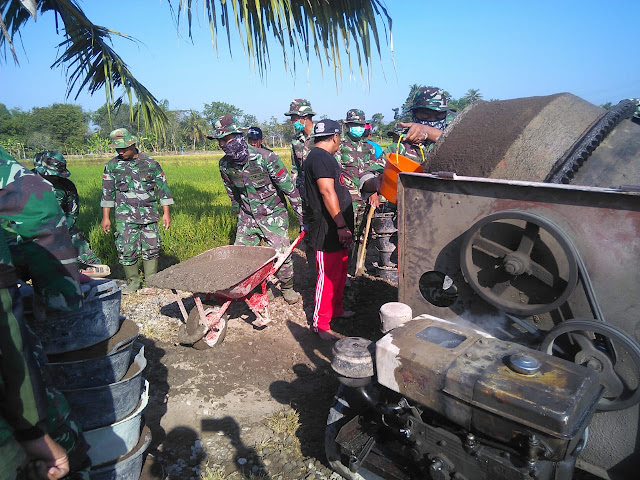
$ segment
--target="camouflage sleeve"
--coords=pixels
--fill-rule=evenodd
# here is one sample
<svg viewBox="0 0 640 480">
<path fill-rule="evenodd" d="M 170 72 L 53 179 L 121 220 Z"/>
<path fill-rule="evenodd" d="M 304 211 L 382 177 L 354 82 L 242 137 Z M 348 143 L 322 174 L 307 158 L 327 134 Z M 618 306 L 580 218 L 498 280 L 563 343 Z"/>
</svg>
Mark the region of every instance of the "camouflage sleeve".
<svg viewBox="0 0 640 480">
<path fill-rule="evenodd" d="M 102 207 L 115 208 L 115 179 L 111 171 L 111 162 L 108 162 L 105 166 L 103 173 L 102 182 L 102 195 L 100 205 Z"/>
<path fill-rule="evenodd" d="M 64 212 L 68 227 L 69 228 L 73 227 L 77 220 L 79 213 L 79 196 L 76 188 L 74 184 L 69 180 L 69 189 L 66 193 L 66 197 L 65 201 L 66 207 L 62 207 Z"/>
<path fill-rule="evenodd" d="M 0 349 L 2 353 L 0 385 L 0 391 L 4 392 L 0 406 L 0 416 L 4 417 L 10 428 L 8 432 L 0 426 L 0 444 L 2 443 L 3 429 L 6 436 L 12 429 L 19 440 L 25 440 L 41 437 L 46 430 L 47 410 L 46 394 L 41 372 L 34 353 L 32 339 L 22 318 L 22 306 L 18 298 L 17 288 L 0 289 Z"/>
<path fill-rule="evenodd" d="M 240 212 L 240 205 L 239 201 L 240 195 L 231 181 L 225 169 L 221 162 L 220 167 L 220 172 L 225 188 L 230 199 L 233 213 L 237 216 Z"/>
<path fill-rule="evenodd" d="M 291 180 L 295 186 L 297 181 L 299 175 L 298 168 L 298 164 L 296 160 L 296 150 L 293 143 L 291 145 Z"/>
<path fill-rule="evenodd" d="M 299 192 L 280 157 L 272 151 L 267 158 L 267 168 L 269 175 L 277 189 L 283 192 L 288 198 L 300 224 L 302 224 L 302 203 Z"/>
<path fill-rule="evenodd" d="M 18 263 L 16 256 L 23 258 L 22 265 L 26 267 L 35 288 L 49 307 L 62 310 L 76 310 L 82 306 L 82 298 L 78 282 L 79 278 L 76 261 L 77 253 L 72 245 L 68 230 L 63 218 L 63 213 L 56 199 L 52 186 L 42 178 L 21 167 L 13 171 L 8 183 L 0 185 L 0 216 L 8 222 L 5 228 L 8 232 L 18 238 L 14 260 Z"/>
<path fill-rule="evenodd" d="M 159 202 L 161 206 L 165 206 L 175 204 L 171 194 L 166 177 L 160 165 L 157 161 L 154 161 L 155 172 L 157 192 Z"/>
</svg>

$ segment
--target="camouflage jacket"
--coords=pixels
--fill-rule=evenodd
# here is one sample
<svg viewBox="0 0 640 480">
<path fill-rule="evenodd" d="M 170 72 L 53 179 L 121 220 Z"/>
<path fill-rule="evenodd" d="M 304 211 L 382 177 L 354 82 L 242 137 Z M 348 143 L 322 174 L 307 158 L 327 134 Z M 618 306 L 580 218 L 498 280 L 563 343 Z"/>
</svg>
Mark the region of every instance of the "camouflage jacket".
<svg viewBox="0 0 640 480">
<path fill-rule="evenodd" d="M 294 184 L 301 194 L 304 187 L 304 171 L 303 164 L 304 160 L 314 146 L 313 139 L 308 136 L 303 132 L 301 132 L 292 140 L 291 147 L 291 178 Z"/>
<path fill-rule="evenodd" d="M 76 188 L 73 182 L 67 178 L 54 175 L 40 175 L 54 187 L 54 192 L 60 206 L 65 216 L 66 222 L 70 230 L 74 226 L 77 220 L 79 212 L 79 196 Z M 34 168 L 33 172 L 36 173 Z"/>
<path fill-rule="evenodd" d="M 123 160 L 116 156 L 106 164 L 103 175 L 101 207 L 115 208 L 115 218 L 124 220 L 131 223 L 147 224 L 157 222 L 159 217 L 158 210 L 158 201 L 161 206 L 166 206 L 174 203 L 164 172 L 158 162 L 138 151 L 138 157 L 131 160 Z"/>
<path fill-rule="evenodd" d="M 231 201 L 234 213 L 240 215 L 244 214 L 252 217 L 256 220 L 274 215 L 282 214 L 287 212 L 286 202 L 284 196 L 287 196 L 301 224 L 302 222 L 302 208 L 300 195 L 291 178 L 283 162 L 277 154 L 263 149 L 259 149 L 249 146 L 249 159 L 243 166 L 236 166 L 226 154 L 220 161 L 219 167 L 224 184 Z"/>
<path fill-rule="evenodd" d="M 360 139 L 354 140 L 348 133 L 342 136 L 339 150 L 336 152 L 335 157 L 345 173 L 345 185 L 349 190 L 354 200 L 360 198 L 359 189 L 358 190 L 360 176 L 372 165 L 375 165 L 382 161 L 376 158 L 375 152 L 375 148 L 364 139 Z"/>
<path fill-rule="evenodd" d="M 0 216 L 3 221 L 3 239 L 11 243 L 12 249 L 8 249 L 4 240 L 0 249 L 0 288 L 6 288 L 16 283 L 17 278 L 14 265 L 25 269 L 21 274 L 23 280 L 32 279 L 34 288 L 49 307 L 61 310 L 75 310 L 81 307 L 82 303 L 77 266 L 75 262 L 77 253 L 71 243 L 67 226 L 51 185 L 38 176 L 21 166 L 2 149 L 0 149 Z"/>
</svg>

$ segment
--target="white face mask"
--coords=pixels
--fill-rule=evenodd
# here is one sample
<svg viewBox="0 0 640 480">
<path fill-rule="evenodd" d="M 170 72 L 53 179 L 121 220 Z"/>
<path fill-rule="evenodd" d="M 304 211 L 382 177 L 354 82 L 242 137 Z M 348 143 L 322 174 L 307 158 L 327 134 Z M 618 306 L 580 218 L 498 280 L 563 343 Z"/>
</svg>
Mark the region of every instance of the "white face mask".
<svg viewBox="0 0 640 480">
<path fill-rule="evenodd" d="M 352 136 L 356 138 L 360 138 L 363 134 L 365 129 L 363 126 L 357 126 L 355 127 L 350 127 L 349 131 Z"/>
</svg>

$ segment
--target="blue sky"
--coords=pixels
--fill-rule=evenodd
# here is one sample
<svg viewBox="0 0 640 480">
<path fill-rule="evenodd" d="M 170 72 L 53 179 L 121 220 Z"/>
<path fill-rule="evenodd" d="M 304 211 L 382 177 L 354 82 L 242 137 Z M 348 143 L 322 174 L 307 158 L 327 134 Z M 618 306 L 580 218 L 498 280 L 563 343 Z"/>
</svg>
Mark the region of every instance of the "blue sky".
<svg viewBox="0 0 640 480">
<path fill-rule="evenodd" d="M 337 87 L 331 70 L 326 68 L 323 77 L 315 60 L 307 67 L 300 64 L 296 75 L 285 72 L 280 52 L 272 48 L 271 68 L 264 80 L 252 69 L 238 41 L 232 37 L 231 58 L 224 34 L 220 40 L 217 55 L 213 52 L 207 23 L 195 21 L 195 45 L 190 42 L 183 28 L 181 38 L 174 25 L 165 0 L 84 0 L 79 3 L 91 21 L 137 38 L 138 43 L 115 37 L 114 45 L 137 77 L 159 99 L 168 99 L 170 108 L 202 110 L 204 103 L 224 101 L 255 115 L 262 121 L 274 116 L 281 120 L 292 98 L 309 98 L 316 112 L 336 119 L 343 118 L 349 108 L 362 108 L 368 117 L 380 111 L 388 122 L 393 116 L 392 108 L 402 105 L 411 84 L 435 85 L 445 89 L 458 99 L 471 88 L 479 89 L 485 99 L 502 99 L 570 92 L 598 105 L 640 95 L 640 26 L 640 2 L 636 0 L 474 1 L 385 0 L 393 22 L 393 59 L 388 43 L 381 44 L 382 58 L 373 57 L 373 71 L 368 85 L 363 85 L 358 71 L 351 77 L 345 65 Z M 85 110 L 94 110 L 104 103 L 104 94 L 82 95 L 76 101 L 65 99 L 64 70 L 49 68 L 58 54 L 55 46 L 64 38 L 56 34 L 53 15 L 46 14 L 24 28 L 22 42 L 16 45 L 21 66 L 15 66 L 9 55 L 0 62 L 0 103 L 24 110 L 57 102 L 79 103 Z"/>
</svg>

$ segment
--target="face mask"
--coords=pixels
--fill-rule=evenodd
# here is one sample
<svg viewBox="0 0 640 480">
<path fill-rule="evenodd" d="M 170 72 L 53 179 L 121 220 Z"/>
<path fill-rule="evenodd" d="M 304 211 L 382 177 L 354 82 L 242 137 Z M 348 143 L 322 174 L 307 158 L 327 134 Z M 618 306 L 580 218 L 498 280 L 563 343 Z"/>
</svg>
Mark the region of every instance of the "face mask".
<svg viewBox="0 0 640 480">
<path fill-rule="evenodd" d="M 349 131 L 352 136 L 356 138 L 360 138 L 363 135 L 365 128 L 361 126 L 356 126 L 358 127 L 350 127 Z"/>
<path fill-rule="evenodd" d="M 233 163 L 240 164 L 244 164 L 248 158 L 249 155 L 248 146 L 243 136 L 242 135 L 238 135 L 223 146 L 221 147 L 225 154 L 230 157 L 233 161 Z"/>
<path fill-rule="evenodd" d="M 439 120 L 431 121 L 433 120 L 423 120 L 419 119 L 414 115 L 413 114 L 412 119 L 413 123 L 418 123 L 424 125 L 430 126 L 441 130 L 444 130 L 446 126 L 446 118 Z"/>
<path fill-rule="evenodd" d="M 299 120 L 293 124 L 294 128 L 297 132 L 300 132 L 304 130 L 305 126 L 305 124 L 300 122 Z"/>
</svg>

